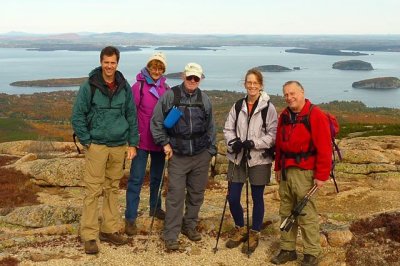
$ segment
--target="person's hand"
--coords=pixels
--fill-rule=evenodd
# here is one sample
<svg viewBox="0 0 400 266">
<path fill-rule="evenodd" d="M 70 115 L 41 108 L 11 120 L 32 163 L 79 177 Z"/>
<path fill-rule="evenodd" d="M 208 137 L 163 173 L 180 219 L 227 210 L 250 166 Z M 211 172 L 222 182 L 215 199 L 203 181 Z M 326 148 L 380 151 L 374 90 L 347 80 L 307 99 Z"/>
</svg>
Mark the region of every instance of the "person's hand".
<svg viewBox="0 0 400 266">
<path fill-rule="evenodd" d="M 247 150 L 250 150 L 254 148 L 255 146 L 254 142 L 251 140 L 245 140 L 243 143 L 243 148 Z"/>
<path fill-rule="evenodd" d="M 233 153 L 238 154 L 240 153 L 243 147 L 243 145 L 242 141 L 238 139 L 239 140 L 237 140 L 233 143 L 231 147 L 233 152 Z"/>
<path fill-rule="evenodd" d="M 163 146 L 163 147 L 165 155 L 166 155 L 166 159 L 168 160 L 173 156 L 173 152 L 172 148 L 169 143 Z"/>
<path fill-rule="evenodd" d="M 85 154 L 89 149 L 91 145 L 91 143 L 82 145 L 83 146 L 83 150 Z"/>
<path fill-rule="evenodd" d="M 278 184 L 279 182 L 280 184 L 281 178 L 281 171 L 275 171 L 275 178 Z"/>
<path fill-rule="evenodd" d="M 316 184 L 318 188 L 322 188 L 326 181 L 322 181 L 317 179 L 314 179 L 314 183 Z"/>
<path fill-rule="evenodd" d="M 127 154 L 127 158 L 128 160 L 132 160 L 137 154 L 136 147 L 128 147 Z"/>
</svg>

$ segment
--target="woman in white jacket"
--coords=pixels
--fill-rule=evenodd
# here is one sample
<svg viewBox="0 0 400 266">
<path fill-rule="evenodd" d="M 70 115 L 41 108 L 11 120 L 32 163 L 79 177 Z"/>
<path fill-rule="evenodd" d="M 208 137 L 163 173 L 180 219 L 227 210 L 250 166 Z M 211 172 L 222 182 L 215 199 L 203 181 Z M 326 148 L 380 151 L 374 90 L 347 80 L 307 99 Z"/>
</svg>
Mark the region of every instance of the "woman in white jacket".
<svg viewBox="0 0 400 266">
<path fill-rule="evenodd" d="M 235 223 L 235 232 L 226 244 L 226 247 L 231 248 L 237 247 L 243 242 L 242 252 L 246 253 L 254 251 L 258 245 L 258 241 L 264 215 L 264 203 L 263 196 L 265 185 L 269 183 L 271 174 L 272 157 L 271 150 L 275 143 L 277 123 L 277 113 L 275 107 L 270 101 L 270 97 L 263 90 L 263 77 L 260 71 L 254 68 L 247 71 L 244 84 L 247 94 L 245 98 L 240 100 L 232 106 L 224 126 L 224 137 L 228 147 L 228 151 L 227 156 L 230 162 L 228 168 L 229 194 L 228 198 L 230 210 Z M 244 218 L 243 209 L 240 201 L 243 185 L 248 179 L 251 185 L 251 194 L 253 202 L 252 221 L 249 240 L 247 240 L 247 230 L 244 224 Z M 240 110 L 237 115 L 236 110 Z"/>
</svg>

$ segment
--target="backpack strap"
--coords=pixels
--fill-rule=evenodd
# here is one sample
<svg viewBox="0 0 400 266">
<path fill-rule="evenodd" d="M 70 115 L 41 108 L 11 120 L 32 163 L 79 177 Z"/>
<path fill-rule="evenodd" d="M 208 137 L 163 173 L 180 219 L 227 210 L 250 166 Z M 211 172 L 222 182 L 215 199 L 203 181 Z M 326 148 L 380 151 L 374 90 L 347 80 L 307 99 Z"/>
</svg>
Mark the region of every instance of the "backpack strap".
<svg viewBox="0 0 400 266">
<path fill-rule="evenodd" d="M 268 100 L 267 106 L 261 110 L 262 124 L 263 122 L 262 126 L 264 129 L 265 134 L 267 134 L 267 130 L 266 119 L 268 112 L 270 101 Z"/>
<path fill-rule="evenodd" d="M 235 108 L 236 119 L 235 120 L 235 133 L 237 139 L 237 123 L 238 119 L 243 103 L 245 99 L 246 98 L 242 98 L 240 99 L 236 102 L 234 106 Z"/>
<path fill-rule="evenodd" d="M 76 140 L 77 136 L 74 131 L 73 136 L 73 140 L 75 145 L 78 152 L 78 154 L 82 154 L 82 153 L 78 145 L 77 144 Z"/>
<path fill-rule="evenodd" d="M 313 104 L 311 104 L 307 115 L 302 118 L 300 122 L 304 124 L 310 133 L 311 135 L 311 129 L 310 118 L 311 112 L 313 109 L 315 105 Z"/>
<path fill-rule="evenodd" d="M 143 92 L 144 80 L 140 80 L 139 83 L 140 81 L 139 92 L 139 97 L 140 97 L 138 106 L 142 105 L 141 104 L 141 103 L 143 96 Z"/>
<path fill-rule="evenodd" d="M 90 85 L 91 95 L 90 105 L 89 112 L 93 103 L 93 100 L 95 92 L 97 89 L 97 87 L 93 85 Z"/>
<path fill-rule="evenodd" d="M 176 86 L 172 88 L 172 89 L 174 96 L 173 102 L 173 106 L 178 106 L 180 104 L 181 96 L 181 91 L 179 86 Z"/>
</svg>

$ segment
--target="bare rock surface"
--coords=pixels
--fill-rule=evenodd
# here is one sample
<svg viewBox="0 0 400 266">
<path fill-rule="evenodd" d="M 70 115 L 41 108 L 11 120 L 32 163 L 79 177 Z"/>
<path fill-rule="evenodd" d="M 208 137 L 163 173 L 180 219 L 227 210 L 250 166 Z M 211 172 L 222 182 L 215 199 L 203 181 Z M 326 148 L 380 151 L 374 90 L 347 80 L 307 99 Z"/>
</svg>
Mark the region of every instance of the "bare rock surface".
<svg viewBox="0 0 400 266">
<path fill-rule="evenodd" d="M 16 155 L 22 158 L 18 163 L 6 166 L 20 169 L 33 176 L 36 183 L 44 186 L 37 194 L 41 205 L 12 208 L 0 213 L 0 261 L 13 260 L 19 261 L 20 265 L 218 265 L 270 265 L 269 260 L 279 251 L 279 203 L 278 184 L 273 181 L 266 187 L 264 195 L 265 205 L 265 216 L 259 246 L 249 258 L 241 252 L 241 248 L 227 249 L 224 245 L 234 224 L 228 208 L 225 213 L 217 253 L 213 252 L 227 191 L 226 172 L 227 167 L 226 148 L 223 142 L 218 143 L 220 153 L 215 159 L 214 170 L 215 178 L 210 180 L 201 211 L 198 229 L 202 235 L 202 240 L 196 243 L 190 241 L 183 235 L 179 236 L 180 249 L 176 252 L 166 252 L 161 236 L 163 222 L 155 219 L 152 235 L 148 235 L 151 222 L 149 214 L 149 189 L 146 181 L 142 191 L 137 222 L 138 235 L 130 238 L 127 245 L 116 247 L 103 242 L 99 242 L 100 254 L 93 256 L 84 254 L 83 246 L 79 239 L 79 217 L 82 205 L 83 191 L 79 181 L 83 172 L 83 157 L 76 155 L 75 150 L 65 151 L 70 144 L 56 144 L 57 149 L 39 153 L 26 149 L 29 145 L 25 142 L 18 142 L 17 145 L 0 143 L 0 152 Z M 343 265 L 390 265 L 399 265 L 400 237 L 397 233 L 400 225 L 396 224 L 396 219 L 386 219 L 380 224 L 361 223 L 362 229 L 356 230 L 351 226 L 362 220 L 400 212 L 400 137 L 384 136 L 363 138 L 343 139 L 339 144 L 343 153 L 344 161 L 336 165 L 336 173 L 340 194 L 336 193 L 333 183 L 329 182 L 315 195 L 320 216 L 322 253 L 320 261 L 320 266 Z M 124 228 L 123 213 L 125 209 L 125 189 L 121 188 L 119 192 L 119 203 L 121 215 L 118 228 L 122 233 Z M 297 261 L 285 264 L 290 266 L 299 264 L 302 258 L 302 241 L 299 235 L 297 247 L 299 257 Z M 246 198 L 244 190 L 242 196 L 242 204 L 246 211 Z M 251 217 L 252 200 L 250 195 L 249 208 Z M 165 201 L 165 191 L 161 200 Z M 374 254 L 369 254 L 372 248 Z"/>
<path fill-rule="evenodd" d="M 23 226 L 26 227 L 33 227 L 38 228 L 45 227 L 53 225 L 68 224 L 75 223 L 79 221 L 81 215 L 81 211 L 79 208 L 71 207 L 58 207 L 47 205 L 40 205 L 21 207 L 15 209 L 10 213 L 6 215 L 3 221 L 10 224 Z"/>
</svg>

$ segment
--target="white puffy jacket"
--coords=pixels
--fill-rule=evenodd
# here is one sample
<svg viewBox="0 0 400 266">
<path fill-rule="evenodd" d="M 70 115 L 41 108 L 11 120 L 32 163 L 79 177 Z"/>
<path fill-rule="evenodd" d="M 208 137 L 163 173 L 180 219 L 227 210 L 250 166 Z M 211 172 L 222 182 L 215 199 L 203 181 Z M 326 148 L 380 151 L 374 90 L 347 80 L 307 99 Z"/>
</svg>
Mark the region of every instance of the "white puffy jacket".
<svg viewBox="0 0 400 266">
<path fill-rule="evenodd" d="M 262 155 L 265 151 L 265 149 L 272 147 L 275 143 L 277 127 L 277 113 L 274 106 L 270 101 L 266 121 L 266 134 L 262 126 L 263 124 L 261 110 L 266 107 L 270 98 L 267 93 L 261 91 L 261 93 L 257 105 L 249 121 L 248 119 L 249 115 L 247 108 L 246 100 L 243 103 L 238 118 L 237 125 L 235 134 L 235 124 L 236 116 L 235 103 L 231 108 L 225 123 L 223 133 L 228 149 L 227 158 L 238 165 L 240 164 L 243 154 L 243 150 L 238 154 L 235 161 L 236 154 L 231 153 L 232 149 L 228 145 L 229 141 L 238 137 L 240 138 L 242 142 L 246 140 L 252 140 L 256 146 L 250 152 L 251 159 L 248 160 L 249 167 L 265 164 L 272 163 L 272 159 L 269 155 L 266 159 Z"/>
</svg>

